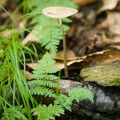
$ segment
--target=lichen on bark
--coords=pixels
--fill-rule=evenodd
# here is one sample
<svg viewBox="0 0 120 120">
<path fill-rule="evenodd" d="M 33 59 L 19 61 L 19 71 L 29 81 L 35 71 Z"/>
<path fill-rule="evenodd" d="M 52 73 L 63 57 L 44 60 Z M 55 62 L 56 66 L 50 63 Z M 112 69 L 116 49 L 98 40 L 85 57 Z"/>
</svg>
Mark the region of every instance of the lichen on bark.
<svg viewBox="0 0 120 120">
<path fill-rule="evenodd" d="M 118 85 L 116 86 L 120 85 L 120 61 L 118 62 L 113 63 L 102 65 L 96 65 L 91 67 L 83 68 L 80 73 L 80 76 L 84 78 L 85 81 L 93 81 L 101 85 L 109 86 Z"/>
</svg>

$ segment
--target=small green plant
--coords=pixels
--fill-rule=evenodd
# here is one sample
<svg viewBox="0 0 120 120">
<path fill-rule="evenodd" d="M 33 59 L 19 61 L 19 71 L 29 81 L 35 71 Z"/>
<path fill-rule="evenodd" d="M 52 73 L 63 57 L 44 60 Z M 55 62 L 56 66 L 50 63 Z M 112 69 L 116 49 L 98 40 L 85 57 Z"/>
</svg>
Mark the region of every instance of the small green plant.
<svg viewBox="0 0 120 120">
<path fill-rule="evenodd" d="M 2 115 L 2 120 L 8 120 L 6 119 L 11 120 L 17 120 L 15 119 L 22 120 L 28 120 L 26 116 L 25 115 L 26 112 L 25 107 L 23 110 L 22 106 L 12 106 L 7 108 L 6 109 L 6 113 L 5 111 Z"/>
<path fill-rule="evenodd" d="M 46 8 L 43 10 L 43 14 L 45 14 L 47 16 L 58 20 L 62 31 L 63 45 L 64 60 L 64 65 L 65 69 L 64 70 L 65 76 L 67 79 L 68 75 L 67 60 L 67 50 L 66 41 L 64 27 L 62 22 L 62 18 L 68 17 L 78 12 L 76 11 L 78 10 L 71 8 L 57 6 L 53 6 L 51 7 Z"/>
<path fill-rule="evenodd" d="M 39 95 L 47 97 L 51 97 L 55 98 L 56 96 L 54 89 L 58 89 L 59 86 L 57 80 L 61 79 L 60 78 L 52 74 L 57 72 L 57 68 L 56 68 L 54 59 L 52 57 L 49 53 L 46 53 L 41 60 L 40 60 L 38 69 L 35 71 L 33 71 L 33 77 L 35 80 L 29 82 L 30 89 L 32 94 L 35 95 Z"/>
<path fill-rule="evenodd" d="M 37 120 L 55 120 L 55 116 L 61 116 L 59 115 L 64 114 L 64 110 L 59 106 L 50 104 L 49 106 L 44 105 L 40 105 L 33 109 L 32 110 L 34 116 L 37 116 Z"/>
<path fill-rule="evenodd" d="M 88 89 L 80 87 L 75 88 L 69 91 L 68 96 L 63 94 L 60 94 L 59 89 L 60 91 L 60 82 L 59 84 L 60 78 L 54 75 L 52 75 L 58 71 L 58 70 L 54 63 L 55 63 L 53 56 L 49 53 L 46 53 L 43 57 L 39 62 L 39 66 L 37 70 L 33 71 L 33 76 L 34 80 L 28 82 L 32 95 L 37 95 L 41 100 L 39 104 L 39 106 L 37 106 L 34 108 L 32 110 L 33 115 L 37 116 L 37 120 L 50 120 L 48 119 L 54 120 L 55 118 L 55 116 L 59 116 L 60 114 L 64 114 L 65 109 L 70 110 L 71 112 L 71 107 L 74 100 L 77 102 L 87 99 L 91 101 L 92 103 L 93 99 L 92 94 Z M 46 97 L 46 99 L 51 99 L 51 98 L 53 99 L 53 103 L 47 106 L 42 104 L 44 104 L 44 102 L 45 98 L 42 97 Z"/>
<path fill-rule="evenodd" d="M 78 102 L 78 103 L 84 100 L 88 100 L 92 102 L 93 102 L 93 97 L 91 91 L 90 92 L 87 88 L 81 87 L 75 87 L 77 88 L 73 88 L 73 89 L 69 91 L 68 96 L 67 96 L 63 94 L 59 94 L 54 102 L 56 105 L 60 105 L 61 107 L 66 109 L 70 111 L 72 111 L 71 107 L 73 102 L 74 101 Z"/>
<path fill-rule="evenodd" d="M 70 0 L 59 0 L 61 1 L 55 0 L 36 0 L 35 2 L 31 2 L 28 0 L 24 0 L 21 5 L 23 8 L 23 13 L 28 13 L 22 16 L 32 15 L 29 21 L 32 19 L 31 24 L 35 24 L 35 28 L 33 30 L 41 46 L 45 48 L 45 55 L 41 58 L 39 62 L 39 66 L 37 70 L 33 71 L 33 81 L 27 81 L 26 76 L 26 58 L 25 54 L 36 55 L 29 47 L 22 46 L 20 42 L 23 38 L 24 30 L 12 34 L 8 37 L 4 38 L 0 38 L 0 120 L 30 120 L 34 119 L 41 120 L 48 120 L 52 119 L 54 120 L 56 116 L 59 116 L 64 113 L 65 109 L 71 110 L 72 101 L 76 100 L 78 102 L 79 100 L 88 99 L 92 100 L 92 96 L 91 92 L 84 88 L 76 88 L 70 91 L 68 95 L 60 94 L 60 78 L 54 74 L 59 71 L 55 65 L 54 57 L 58 46 L 60 41 L 63 37 L 62 31 L 60 28 L 61 24 L 57 21 L 49 18 L 42 15 L 42 9 L 52 5 L 57 5 L 71 7 L 76 7 Z M 71 20 L 67 18 L 62 20 L 66 23 L 71 22 Z M 67 25 L 63 25 L 65 31 L 69 29 Z M 46 105 L 44 100 L 50 100 Z M 11 20 L 15 22 L 15 20 L 10 16 Z M 10 14 L 4 9 L 9 16 Z M 31 11 L 31 13 L 27 12 Z"/>
</svg>

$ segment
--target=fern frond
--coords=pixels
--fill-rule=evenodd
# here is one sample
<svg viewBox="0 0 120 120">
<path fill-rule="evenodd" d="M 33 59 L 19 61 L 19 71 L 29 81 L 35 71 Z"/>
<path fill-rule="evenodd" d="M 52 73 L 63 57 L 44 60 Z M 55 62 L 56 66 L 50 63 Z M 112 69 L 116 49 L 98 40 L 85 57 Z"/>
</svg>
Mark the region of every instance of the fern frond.
<svg viewBox="0 0 120 120">
<path fill-rule="evenodd" d="M 55 0 L 43 0 L 45 1 L 41 0 L 37 0 L 33 2 L 31 2 L 31 7 L 33 7 L 32 12 L 32 14 L 38 14 L 33 20 L 32 22 L 34 23 L 38 23 L 36 24 L 43 22 L 42 20 L 41 22 L 42 15 L 41 17 L 42 11 L 43 9 L 50 6 L 61 6 L 68 7 L 77 8 L 77 7 L 73 1 L 69 0 L 59 0 L 61 1 Z M 38 13 L 39 10 L 39 15 Z"/>
<path fill-rule="evenodd" d="M 33 77 L 34 78 L 38 80 L 41 79 L 42 81 L 42 79 L 46 80 L 50 80 L 55 81 L 60 79 L 60 77 L 54 75 L 48 74 L 41 74 L 38 72 L 34 72 Z"/>
<path fill-rule="evenodd" d="M 55 105 L 59 105 L 63 108 L 67 109 L 67 110 L 71 111 L 71 109 L 72 101 L 74 100 L 70 99 L 71 98 L 63 94 L 59 94 L 56 98 L 54 102 Z"/>
<path fill-rule="evenodd" d="M 72 102 L 75 100 L 76 101 L 79 103 L 81 101 L 86 100 L 86 99 L 91 101 L 92 103 L 93 101 L 93 96 L 91 91 L 86 88 L 80 87 L 76 87 L 78 88 L 75 88 L 71 90 L 70 91 L 68 95 L 68 96 L 61 94 L 57 96 L 55 102 L 53 102 L 57 105 L 59 105 L 64 108 L 65 108 L 70 111 L 71 111 Z"/>
<path fill-rule="evenodd" d="M 62 33 L 59 23 L 56 19 L 52 19 L 47 17 L 43 15 L 42 14 L 42 10 L 47 7 L 52 6 L 59 6 L 74 7 L 74 8 L 76 7 L 74 3 L 72 1 L 68 0 L 59 0 L 61 1 L 55 0 L 36 0 L 35 2 L 31 3 L 31 6 L 35 9 L 33 9 L 31 14 L 35 15 L 37 16 L 33 18 L 32 22 L 33 24 L 37 24 L 37 25 L 33 31 L 33 33 L 36 37 L 37 41 L 44 47 L 45 47 L 45 49 L 49 51 L 54 55 L 55 55 L 56 51 L 61 39 L 62 39 Z M 68 23 L 72 21 L 68 18 L 64 20 L 64 23 Z M 67 25 L 64 25 L 65 29 L 66 32 L 69 29 Z M 39 15 L 38 13 L 39 10 Z"/>
<path fill-rule="evenodd" d="M 37 70 L 35 71 L 33 71 L 33 77 L 35 77 L 39 75 L 49 74 L 54 73 L 56 73 L 58 70 L 57 65 L 56 67 L 55 62 L 51 54 L 47 53 L 46 53 L 39 62 L 39 66 Z"/>
<path fill-rule="evenodd" d="M 35 79 L 37 80 L 31 81 L 28 83 L 30 87 L 30 90 L 33 95 L 39 95 L 47 97 L 51 97 L 55 98 L 56 96 L 56 94 L 53 89 L 55 89 L 53 88 L 57 89 L 59 88 L 59 84 L 58 84 L 57 80 L 59 80 L 57 76 L 51 75 L 51 73 L 53 73 L 57 72 L 57 69 L 55 65 L 55 62 L 52 57 L 51 54 L 47 53 L 46 53 L 41 60 L 40 60 L 38 69 L 37 70 L 33 72 L 33 77 L 38 79 Z"/>
<path fill-rule="evenodd" d="M 52 81 L 48 80 L 32 80 L 34 81 L 29 81 L 28 83 L 30 87 L 35 87 L 42 86 L 52 88 L 58 88 L 58 84 Z"/>
<path fill-rule="evenodd" d="M 57 50 L 57 46 L 59 45 L 60 41 L 62 38 L 62 34 L 59 23 L 58 22 L 58 21 L 47 17 L 43 15 L 41 15 L 41 23 L 35 27 L 34 31 L 33 32 L 33 33 L 36 37 L 38 41 L 41 45 L 42 47 L 46 47 L 44 48 L 52 53 L 55 53 Z M 43 21 L 45 22 L 42 22 Z"/>
<path fill-rule="evenodd" d="M 86 100 L 86 99 L 91 101 L 92 103 L 93 101 L 93 97 L 92 92 L 88 89 L 84 87 L 79 87 L 75 88 L 71 90 L 70 89 L 69 96 L 70 98 L 77 101 L 77 102 L 81 101 Z"/>
<path fill-rule="evenodd" d="M 25 110 L 21 107 L 23 106 L 13 106 L 9 108 L 5 108 L 5 111 L 2 116 L 1 120 L 9 120 L 7 119 L 12 120 L 17 120 L 15 119 L 20 120 L 28 120 L 25 116 L 25 112 L 24 114 Z"/>
<path fill-rule="evenodd" d="M 55 116 L 61 116 L 59 115 L 64 114 L 64 110 L 59 106 L 58 105 L 54 105 L 50 104 L 49 106 L 43 105 L 44 106 L 40 105 L 37 107 L 32 109 L 32 112 L 34 116 L 37 116 L 37 120 L 55 120 Z"/>
<path fill-rule="evenodd" d="M 53 90 L 50 89 L 45 87 L 39 87 L 41 86 L 33 88 L 30 89 L 33 96 L 34 95 L 40 95 L 46 97 L 54 97 L 52 98 L 56 97 L 56 95 Z"/>
</svg>

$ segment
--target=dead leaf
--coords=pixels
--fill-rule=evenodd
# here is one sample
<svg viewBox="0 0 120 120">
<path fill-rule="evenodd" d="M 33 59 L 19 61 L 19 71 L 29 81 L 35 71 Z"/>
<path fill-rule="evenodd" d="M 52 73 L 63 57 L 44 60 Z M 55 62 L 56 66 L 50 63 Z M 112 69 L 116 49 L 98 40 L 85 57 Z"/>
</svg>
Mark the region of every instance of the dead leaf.
<svg viewBox="0 0 120 120">
<path fill-rule="evenodd" d="M 27 66 L 32 69 L 35 70 L 38 68 L 38 63 L 28 63 Z"/>
<path fill-rule="evenodd" d="M 117 45 L 116 45 L 109 46 L 113 49 L 115 49 L 120 50 L 120 44 L 119 46 Z"/>
<path fill-rule="evenodd" d="M 108 37 L 104 34 L 103 33 L 102 38 L 101 42 L 102 42 L 106 45 L 108 46 L 115 45 L 120 45 L 120 35 L 116 35 L 114 36 Z M 99 44 L 101 45 L 103 44 Z M 99 42 L 99 41 L 98 40 L 98 42 Z"/>
<path fill-rule="evenodd" d="M 120 60 L 120 51 L 118 50 L 114 50 L 108 49 L 110 50 L 107 50 L 99 52 L 92 54 L 89 55 L 84 61 L 84 62 L 90 64 L 88 65 L 99 64 L 108 64 L 113 62 L 116 61 Z"/>
<path fill-rule="evenodd" d="M 68 61 L 72 60 L 76 60 L 77 58 L 73 51 L 69 50 L 67 50 L 67 59 Z M 63 51 L 58 51 L 55 58 L 58 60 L 64 60 L 64 58 Z"/>
<path fill-rule="evenodd" d="M 77 5 L 81 6 L 85 6 L 90 4 L 98 0 L 73 0 Z"/>
<path fill-rule="evenodd" d="M 107 19 L 100 24 L 99 27 L 109 29 L 112 33 L 120 35 L 120 13 L 118 12 L 107 12 Z"/>
<path fill-rule="evenodd" d="M 3 7 L 5 5 L 7 1 L 5 0 L 1 0 L 0 3 Z"/>
<path fill-rule="evenodd" d="M 118 50 L 104 50 L 104 51 L 93 53 L 95 54 L 91 54 L 87 56 L 79 57 L 78 59 L 70 61 L 67 62 L 67 67 L 68 65 L 69 69 L 81 69 L 82 66 L 90 66 L 94 64 L 107 64 L 115 61 L 120 60 L 120 51 Z M 55 64 L 56 64 L 57 67 L 58 65 L 59 70 L 60 70 L 64 69 L 64 62 L 57 60 Z M 38 63 L 31 63 L 27 64 L 28 67 L 34 69 L 32 70 L 36 70 L 38 66 Z"/>
<path fill-rule="evenodd" d="M 38 39 L 34 33 L 34 28 L 21 42 L 22 45 L 25 45 L 29 43 L 30 42 L 37 42 L 38 40 Z"/>
<path fill-rule="evenodd" d="M 18 27 L 15 29 L 10 29 L 3 31 L 0 33 L 0 37 L 5 37 L 3 38 L 11 37 L 11 35 L 16 33 L 17 31 L 19 33 L 21 31 L 25 28 L 26 21 L 21 21 L 20 23 L 19 21 Z"/>
<path fill-rule="evenodd" d="M 92 53 L 97 50 L 103 49 L 109 41 L 107 37 L 105 35 L 104 31 L 100 29 L 90 28 L 92 29 L 89 29 L 84 32 L 80 35 L 77 37 L 80 39 L 76 39 L 78 40 L 72 42 L 73 46 L 72 44 L 72 50 L 80 56 L 81 56 Z"/>
<path fill-rule="evenodd" d="M 80 62 L 84 60 L 86 57 L 86 56 L 82 57 L 78 58 L 80 59 L 69 61 L 67 62 L 67 66 L 69 66 L 76 62 Z M 65 69 L 64 68 L 64 62 L 62 61 L 58 61 L 60 60 L 56 61 L 56 63 L 55 63 L 59 70 Z M 28 67 L 34 70 L 36 70 L 38 67 L 38 63 L 30 63 L 26 65 L 28 66 Z"/>
<path fill-rule="evenodd" d="M 21 70 L 22 74 L 25 75 L 27 80 L 32 80 L 32 74 L 28 71 Z"/>
<path fill-rule="evenodd" d="M 110 38 L 109 43 L 111 45 L 120 45 L 120 35 L 115 35 L 115 36 Z"/>
<path fill-rule="evenodd" d="M 29 80 L 33 79 L 32 74 L 28 71 L 26 71 L 26 79 Z"/>
<path fill-rule="evenodd" d="M 79 63 L 83 61 L 86 57 L 86 56 L 82 57 L 81 57 L 75 60 L 69 61 L 68 60 L 67 65 L 68 67 L 74 64 L 75 63 Z M 56 65 L 59 69 L 60 70 L 64 69 L 64 62 L 60 61 L 56 61 L 55 65 L 56 63 Z"/>
<path fill-rule="evenodd" d="M 90 66 L 96 64 L 108 64 L 113 62 L 116 61 L 120 60 L 120 50 L 112 50 L 108 49 L 110 50 L 106 50 L 98 52 L 91 54 L 90 54 L 87 56 L 80 57 L 76 60 L 71 61 L 67 62 L 67 64 L 70 70 L 71 69 L 81 69 L 81 67 Z M 64 69 L 64 63 L 60 61 L 56 61 L 56 65 L 61 69 Z"/>
<path fill-rule="evenodd" d="M 115 8 L 117 6 L 118 0 L 102 0 L 103 5 L 101 9 L 100 7 L 99 13 L 100 12 L 108 10 L 111 10 Z"/>
</svg>

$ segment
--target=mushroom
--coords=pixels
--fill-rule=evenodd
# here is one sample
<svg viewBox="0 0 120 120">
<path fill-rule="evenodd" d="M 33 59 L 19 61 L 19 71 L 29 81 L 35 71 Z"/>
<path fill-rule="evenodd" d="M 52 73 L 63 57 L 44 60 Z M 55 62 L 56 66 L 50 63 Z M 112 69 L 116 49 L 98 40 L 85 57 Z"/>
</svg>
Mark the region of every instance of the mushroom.
<svg viewBox="0 0 120 120">
<path fill-rule="evenodd" d="M 64 61 L 64 70 L 65 76 L 67 79 L 68 75 L 67 60 L 67 52 L 66 41 L 64 27 L 62 22 L 62 18 L 65 18 L 73 15 L 79 11 L 76 9 L 66 7 L 56 6 L 50 6 L 52 7 L 48 7 L 44 9 L 43 8 L 43 12 L 42 10 L 43 14 L 49 17 L 59 20 L 59 24 L 60 24 L 63 36 L 63 47 Z"/>
</svg>

